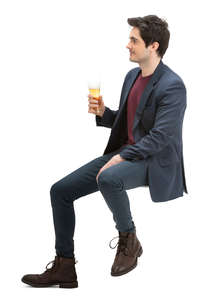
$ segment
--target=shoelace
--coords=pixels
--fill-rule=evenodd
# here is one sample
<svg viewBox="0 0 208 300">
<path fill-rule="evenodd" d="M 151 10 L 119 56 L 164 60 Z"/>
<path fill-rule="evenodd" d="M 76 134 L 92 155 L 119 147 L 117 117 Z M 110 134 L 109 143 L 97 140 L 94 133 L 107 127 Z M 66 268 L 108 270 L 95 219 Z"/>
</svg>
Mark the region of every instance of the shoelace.
<svg viewBox="0 0 208 300">
<path fill-rule="evenodd" d="M 55 268 L 56 264 L 56 260 L 53 260 L 51 261 L 47 264 L 45 268 L 46 268 L 46 272 L 47 271 L 51 270 L 50 271 L 54 268 Z M 49 263 L 50 264 L 53 263 L 51 268 L 48 268 Z M 78 261 L 78 259 L 77 261 L 75 257 L 75 265 Z"/>
<path fill-rule="evenodd" d="M 109 247 L 112 249 L 115 249 L 118 244 L 118 241 L 117 244 L 114 246 L 116 247 L 111 247 L 111 242 L 115 239 L 120 237 L 118 236 L 114 237 L 109 243 Z"/>
<path fill-rule="evenodd" d="M 109 245 L 111 249 L 115 249 L 118 244 L 117 253 L 118 254 L 119 252 L 123 252 L 126 256 L 127 255 L 126 251 L 127 247 L 126 249 L 127 241 L 127 237 L 115 236 L 117 237 L 115 237 L 110 241 Z M 118 242 L 117 243 L 114 247 L 111 246 L 111 242 L 115 239 L 118 238 L 119 238 Z"/>
<path fill-rule="evenodd" d="M 46 269 L 45 273 L 46 272 L 54 270 L 56 265 L 55 260 L 54 260 L 52 261 L 51 261 L 47 264 L 45 268 L 46 268 Z M 50 264 L 53 263 L 51 268 L 48 268 L 49 263 Z"/>
</svg>

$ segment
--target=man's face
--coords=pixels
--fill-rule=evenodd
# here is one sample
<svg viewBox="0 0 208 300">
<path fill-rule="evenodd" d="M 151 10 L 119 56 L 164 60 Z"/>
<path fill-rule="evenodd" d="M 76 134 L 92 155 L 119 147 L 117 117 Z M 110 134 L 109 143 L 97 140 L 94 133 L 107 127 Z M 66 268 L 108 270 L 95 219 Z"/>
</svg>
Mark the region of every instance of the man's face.
<svg viewBox="0 0 208 300">
<path fill-rule="evenodd" d="M 129 49 L 130 53 L 130 61 L 140 63 L 148 61 L 151 53 L 150 48 L 153 46 L 149 45 L 146 49 L 145 44 L 145 42 L 144 41 L 140 35 L 140 32 L 138 28 L 134 26 L 130 33 L 129 38 L 130 40 L 126 48 Z"/>
</svg>

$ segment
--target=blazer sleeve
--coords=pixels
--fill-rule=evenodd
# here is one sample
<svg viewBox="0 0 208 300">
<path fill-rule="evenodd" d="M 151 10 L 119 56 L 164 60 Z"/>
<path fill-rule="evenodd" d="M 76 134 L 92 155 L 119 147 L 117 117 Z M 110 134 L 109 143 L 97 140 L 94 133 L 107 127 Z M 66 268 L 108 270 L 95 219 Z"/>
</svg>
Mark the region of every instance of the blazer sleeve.
<svg viewBox="0 0 208 300">
<path fill-rule="evenodd" d="M 106 106 L 105 105 L 105 110 L 103 116 L 101 117 L 96 115 L 96 124 L 97 126 L 101 126 L 109 128 L 112 128 L 114 121 L 118 112 L 118 110 L 114 111 L 115 110 L 112 110 Z"/>
<path fill-rule="evenodd" d="M 133 145 L 128 145 L 120 152 L 120 156 L 127 160 L 145 159 L 149 156 L 154 155 L 159 152 L 170 143 L 175 134 L 178 135 L 179 129 L 182 125 L 184 114 L 186 107 L 186 89 L 184 83 L 181 81 L 175 81 L 167 86 L 159 102 L 157 109 L 154 123 L 152 128 L 147 135 L 146 135 Z"/>
</svg>

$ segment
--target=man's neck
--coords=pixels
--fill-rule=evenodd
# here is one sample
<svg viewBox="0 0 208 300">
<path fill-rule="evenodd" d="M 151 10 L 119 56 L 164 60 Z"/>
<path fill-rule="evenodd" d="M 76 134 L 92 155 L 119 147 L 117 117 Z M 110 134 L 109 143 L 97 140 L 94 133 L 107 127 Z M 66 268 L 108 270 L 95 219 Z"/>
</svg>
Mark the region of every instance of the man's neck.
<svg viewBox="0 0 208 300">
<path fill-rule="evenodd" d="M 155 58 L 157 59 L 146 61 L 148 62 L 140 63 L 140 67 L 142 71 L 142 77 L 145 77 L 150 75 L 153 74 L 156 68 L 160 62 L 161 60 L 161 58 Z"/>
</svg>

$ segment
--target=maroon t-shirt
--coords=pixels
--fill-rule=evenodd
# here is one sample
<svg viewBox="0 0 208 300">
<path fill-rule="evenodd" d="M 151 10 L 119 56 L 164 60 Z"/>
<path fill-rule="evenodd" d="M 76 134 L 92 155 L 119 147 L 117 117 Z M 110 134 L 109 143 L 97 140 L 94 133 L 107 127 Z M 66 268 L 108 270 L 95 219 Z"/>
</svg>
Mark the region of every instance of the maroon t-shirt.
<svg viewBox="0 0 208 300">
<path fill-rule="evenodd" d="M 133 85 L 129 93 L 127 101 L 127 116 L 128 136 L 128 140 L 122 147 L 122 148 L 129 144 L 134 144 L 135 142 L 133 136 L 133 132 L 132 132 L 135 115 L 137 107 L 139 104 L 141 96 L 152 74 L 144 77 L 143 78 L 141 73 L 140 73 Z"/>
</svg>

